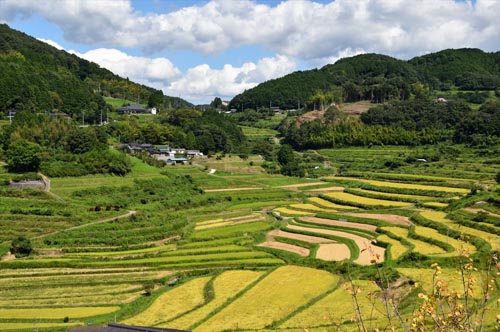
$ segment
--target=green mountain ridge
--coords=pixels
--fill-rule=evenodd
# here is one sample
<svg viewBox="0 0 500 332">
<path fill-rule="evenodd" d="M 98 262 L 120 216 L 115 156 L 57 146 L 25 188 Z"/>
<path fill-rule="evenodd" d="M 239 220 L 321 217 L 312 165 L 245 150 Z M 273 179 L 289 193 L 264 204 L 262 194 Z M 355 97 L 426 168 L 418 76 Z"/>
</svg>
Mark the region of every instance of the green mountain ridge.
<svg viewBox="0 0 500 332">
<path fill-rule="evenodd" d="M 234 97 L 230 103 L 230 107 L 238 109 L 268 107 L 270 104 L 284 109 L 289 108 L 295 108 L 299 105 L 311 104 L 311 100 L 317 92 L 332 93 L 342 102 L 353 102 L 361 100 L 367 100 L 377 103 L 395 99 L 405 100 L 422 88 L 433 90 L 496 90 L 500 85 L 500 52 L 488 53 L 478 49 L 465 49 L 449 49 L 413 58 L 407 61 L 395 59 L 389 56 L 377 54 L 364 54 L 341 59 L 334 64 L 329 64 L 319 69 L 295 72 L 282 77 L 265 82 Z"/>
<path fill-rule="evenodd" d="M 78 117 L 81 112 L 85 112 L 85 119 L 90 122 L 97 121 L 101 109 L 110 108 L 105 102 L 103 97 L 113 97 L 126 99 L 131 96 L 141 96 L 140 102 L 153 106 L 165 105 L 184 106 L 193 106 L 188 102 L 176 97 L 163 96 L 161 91 L 132 82 L 113 73 L 92 62 L 80 58 L 73 54 L 60 50 L 21 32 L 12 29 L 4 24 L 0 24 L 0 88 L 2 92 L 0 99 L 0 112 L 4 114 L 10 111 L 25 110 L 30 110 L 38 112 L 64 112 L 74 117 Z"/>
</svg>

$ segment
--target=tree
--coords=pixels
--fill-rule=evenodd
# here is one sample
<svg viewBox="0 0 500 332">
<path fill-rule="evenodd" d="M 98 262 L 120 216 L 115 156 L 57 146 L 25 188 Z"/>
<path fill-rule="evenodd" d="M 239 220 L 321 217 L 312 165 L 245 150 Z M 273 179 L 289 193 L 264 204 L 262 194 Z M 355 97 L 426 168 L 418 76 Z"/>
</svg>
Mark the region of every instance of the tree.
<svg viewBox="0 0 500 332">
<path fill-rule="evenodd" d="M 11 254 L 15 254 L 17 258 L 21 257 L 25 257 L 30 255 L 29 254 L 33 251 L 32 245 L 29 239 L 28 239 L 23 236 L 19 236 L 19 237 L 12 241 L 10 249 Z"/>
<path fill-rule="evenodd" d="M 9 171 L 14 172 L 25 172 L 38 171 L 42 159 L 41 154 L 42 150 L 40 145 L 24 140 L 18 140 L 11 143 L 8 148 L 7 153 L 7 159 L 8 167 Z"/>
<path fill-rule="evenodd" d="M 500 173 L 499 171 L 496 175 L 496 180 L 497 184 L 500 184 Z"/>
</svg>

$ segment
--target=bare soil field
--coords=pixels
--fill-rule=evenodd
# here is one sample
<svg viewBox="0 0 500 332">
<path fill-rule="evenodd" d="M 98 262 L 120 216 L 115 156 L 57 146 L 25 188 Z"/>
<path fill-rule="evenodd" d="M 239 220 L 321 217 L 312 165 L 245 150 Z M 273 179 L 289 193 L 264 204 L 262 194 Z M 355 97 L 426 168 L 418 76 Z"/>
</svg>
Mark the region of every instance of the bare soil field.
<svg viewBox="0 0 500 332">
<path fill-rule="evenodd" d="M 305 242 L 312 243 L 334 243 L 335 241 L 328 239 L 320 237 L 306 235 L 288 232 L 280 230 L 274 230 L 268 233 L 268 237 L 272 237 L 276 236 L 293 239 Z"/>
<path fill-rule="evenodd" d="M 396 225 L 403 225 L 408 226 L 412 224 L 408 217 L 398 215 L 384 214 L 380 214 L 360 213 L 343 213 L 343 215 L 356 217 L 360 217 L 364 218 L 381 220 Z"/>
<path fill-rule="evenodd" d="M 332 243 L 328 244 L 320 244 L 320 245 L 316 254 L 316 258 L 327 261 L 341 261 L 350 258 L 351 254 L 349 248 L 345 244 L 341 243 Z"/>
<path fill-rule="evenodd" d="M 498 214 L 496 214 L 486 210 L 478 208 L 465 208 L 462 210 L 472 213 L 476 213 L 476 214 L 480 212 L 486 213 L 488 215 L 496 218 L 500 218 L 500 215 Z"/>
<path fill-rule="evenodd" d="M 310 251 L 309 249 L 294 245 L 275 241 L 270 240 L 272 241 L 267 241 L 258 245 L 258 246 L 271 248 L 288 251 L 299 255 L 305 257 L 309 256 Z"/>
<path fill-rule="evenodd" d="M 314 223 L 326 225 L 337 226 L 353 228 L 376 232 L 377 226 L 372 225 L 353 222 L 327 219 L 315 217 L 301 217 L 300 219 L 304 221 Z"/>
</svg>

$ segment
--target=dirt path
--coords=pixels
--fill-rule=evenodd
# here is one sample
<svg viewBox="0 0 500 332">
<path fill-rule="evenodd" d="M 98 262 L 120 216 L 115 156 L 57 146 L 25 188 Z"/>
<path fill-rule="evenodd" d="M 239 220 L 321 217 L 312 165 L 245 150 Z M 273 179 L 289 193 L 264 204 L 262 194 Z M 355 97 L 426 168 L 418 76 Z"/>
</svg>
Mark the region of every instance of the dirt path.
<svg viewBox="0 0 500 332">
<path fill-rule="evenodd" d="M 241 191 L 250 190 L 254 190 L 265 189 L 262 187 L 233 187 L 229 188 L 213 189 L 206 189 L 203 191 L 208 192 L 217 192 L 234 191 Z"/>
<path fill-rule="evenodd" d="M 290 244 L 275 241 L 271 240 L 272 241 L 267 241 L 258 245 L 258 246 L 272 248 L 286 251 L 294 253 L 299 255 L 303 257 L 305 257 L 309 256 L 310 252 L 310 250 L 306 248 Z"/>
<path fill-rule="evenodd" d="M 372 225 L 353 222 L 345 221 L 341 221 L 321 218 L 315 217 L 301 217 L 300 220 L 320 224 L 335 226 L 347 227 L 352 228 L 371 231 L 375 233 L 377 226 Z"/>
<path fill-rule="evenodd" d="M 62 232 L 64 232 L 85 227 L 92 225 L 110 222 L 113 221 L 120 219 L 126 218 L 135 214 L 136 214 L 137 211 L 128 211 L 128 213 L 121 215 L 113 217 L 100 220 L 86 224 L 76 226 L 65 229 L 33 237 L 32 239 L 37 239 L 42 238 Z"/>
<path fill-rule="evenodd" d="M 297 240 L 310 243 L 334 243 L 335 241 L 325 238 L 319 237 L 300 234 L 288 232 L 280 230 L 274 230 L 268 233 L 268 240 L 274 238 L 274 236 L 288 238 Z"/>
<path fill-rule="evenodd" d="M 334 187 L 330 187 L 318 188 L 308 190 L 308 192 L 320 192 L 337 191 L 344 191 L 345 187 L 335 186 Z"/>
<path fill-rule="evenodd" d="M 386 214 L 380 214 L 360 213 L 343 213 L 343 215 L 357 217 L 380 220 L 385 221 L 391 224 L 398 225 L 403 225 L 407 226 L 412 225 L 412 223 L 409 219 L 408 217 L 398 215 Z"/>
<path fill-rule="evenodd" d="M 326 183 L 324 182 L 312 182 L 310 183 L 304 183 L 287 185 L 279 186 L 279 188 L 292 190 L 294 191 L 298 191 L 298 188 L 312 186 L 321 185 Z"/>
</svg>

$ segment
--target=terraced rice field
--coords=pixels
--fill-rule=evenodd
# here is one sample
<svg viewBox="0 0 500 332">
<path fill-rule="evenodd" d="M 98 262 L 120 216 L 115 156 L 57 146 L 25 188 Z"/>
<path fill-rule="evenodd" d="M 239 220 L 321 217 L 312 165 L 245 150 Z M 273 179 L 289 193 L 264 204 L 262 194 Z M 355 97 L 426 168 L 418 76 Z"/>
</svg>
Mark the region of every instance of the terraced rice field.
<svg viewBox="0 0 500 332">
<path fill-rule="evenodd" d="M 398 227 L 382 227 L 382 229 L 404 239 L 413 245 L 413 250 L 423 255 L 436 256 L 440 256 L 447 255 L 447 252 L 443 248 L 421 240 L 410 238 L 408 236 L 408 230 L 404 228 Z"/>
<path fill-rule="evenodd" d="M 294 328 L 303 329 L 313 327 L 317 327 L 339 323 L 347 324 L 344 328 L 352 327 L 354 330 L 355 326 L 352 322 L 356 320 L 356 312 L 352 304 L 353 300 L 346 288 L 350 288 L 350 284 L 344 284 L 308 307 L 294 315 L 279 326 L 280 328 L 289 329 Z M 353 284 L 361 290 L 357 297 L 361 312 L 366 319 L 368 324 L 373 327 L 380 326 L 384 323 L 383 304 L 375 295 L 373 298 L 367 295 L 371 292 L 376 292 L 380 290 L 374 282 L 363 280 L 354 280 Z"/>
<path fill-rule="evenodd" d="M 212 277 L 200 277 L 186 283 L 159 296 L 147 310 L 124 321 L 123 323 L 132 325 L 147 326 L 158 325 L 168 321 L 188 312 L 189 311 L 204 303 L 204 288 L 211 278 Z"/>
<path fill-rule="evenodd" d="M 216 219 L 204 221 L 196 223 L 195 230 L 201 230 L 215 228 L 217 227 L 230 226 L 258 221 L 265 221 L 265 216 L 260 213 L 252 213 L 252 214 L 234 217 L 228 218 Z"/>
<path fill-rule="evenodd" d="M 271 273 L 241 296 L 236 299 L 221 311 L 217 313 L 201 325 L 194 329 L 194 332 L 200 332 L 205 331 L 214 332 L 232 329 L 261 329 L 274 322 L 282 319 L 310 301 L 336 286 L 339 278 L 327 272 L 308 268 L 293 266 L 284 266 Z M 266 303 L 266 310 L 262 310 L 262 304 Z M 240 315 L 242 311 L 246 315 Z"/>
<path fill-rule="evenodd" d="M 375 195 L 379 198 L 383 199 L 390 200 L 417 202 L 424 202 L 429 201 L 435 199 L 434 197 L 417 195 L 399 194 L 387 193 L 371 190 L 362 189 L 358 188 L 352 188 L 348 190 L 354 194 L 361 196 L 368 195 Z"/>
<path fill-rule="evenodd" d="M 324 196 L 331 199 L 340 201 L 346 204 L 370 206 L 398 207 L 407 207 L 412 205 L 410 203 L 377 199 L 369 198 L 355 195 L 343 192 L 333 192 L 331 193 L 325 193 Z"/>
<path fill-rule="evenodd" d="M 322 225 L 333 226 L 338 226 L 347 228 L 351 228 L 363 230 L 368 231 L 375 232 L 377 228 L 377 226 L 366 224 L 347 221 L 342 221 L 322 218 L 312 217 L 301 217 L 300 220 L 308 222 Z"/>
<path fill-rule="evenodd" d="M 407 252 L 411 249 L 411 248 L 403 244 L 399 241 L 388 236 L 384 234 L 377 236 L 377 241 L 381 241 L 390 244 L 390 255 L 391 259 L 396 260 L 398 259 Z"/>
<path fill-rule="evenodd" d="M 476 252 L 476 248 L 471 244 L 467 242 L 458 240 L 450 237 L 446 235 L 440 233 L 436 230 L 428 227 L 419 226 L 415 226 L 415 233 L 420 236 L 431 238 L 451 246 L 453 247 L 454 251 L 448 253 L 442 256 L 456 256 L 466 254 L 472 254 Z"/>
<path fill-rule="evenodd" d="M 111 313 L 119 310 L 119 306 L 87 307 L 83 307 L 45 308 L 27 308 L 5 309 L 0 308 L 0 319 L 26 319 L 30 320 L 45 319 L 53 319 L 62 320 L 64 317 L 81 318 Z"/>
<path fill-rule="evenodd" d="M 157 325 L 160 327 L 166 327 L 186 330 L 191 329 L 194 324 L 209 316 L 210 313 L 222 306 L 236 294 L 242 291 L 252 283 L 262 276 L 264 272 L 254 271 L 243 271 L 235 270 L 233 271 L 227 271 L 216 277 L 213 282 L 213 299 L 196 310 L 189 312 L 169 322 Z"/>
<path fill-rule="evenodd" d="M 322 208 L 312 204 L 292 204 L 288 207 L 295 210 L 315 211 L 322 212 L 327 212 L 334 213 L 338 212 L 337 210 L 325 208 Z"/>
<path fill-rule="evenodd" d="M 398 272 L 409 277 L 413 280 L 417 282 L 422 286 L 426 293 L 432 293 L 433 287 L 433 276 L 435 271 L 434 269 L 416 268 L 397 268 Z M 444 281 L 451 292 L 455 291 L 459 292 L 463 292 L 462 276 L 457 269 L 442 268 L 439 275 L 436 276 L 434 283 L 440 280 Z M 482 277 L 480 272 L 473 272 L 470 277 L 475 279 L 475 282 L 472 287 L 472 296 L 476 298 L 481 297 L 482 289 L 485 286 L 482 282 Z M 465 280 L 469 277 L 466 275 Z"/>
<path fill-rule="evenodd" d="M 400 188 L 417 190 L 426 191 L 431 191 L 452 193 L 465 194 L 471 191 L 469 189 L 440 186 L 426 185 L 398 182 L 394 182 L 374 180 L 362 179 L 358 178 L 342 177 L 331 177 L 324 179 L 329 181 L 342 180 L 356 181 L 357 182 L 366 183 L 377 187 Z"/>
<path fill-rule="evenodd" d="M 376 259 L 377 262 L 384 262 L 384 253 L 385 249 L 372 244 L 370 239 L 362 237 L 358 235 L 353 234 L 341 231 L 322 229 L 292 225 L 286 226 L 290 229 L 312 233 L 330 235 L 351 240 L 355 243 L 359 251 L 359 257 L 353 261 L 361 265 L 368 265 L 372 263 L 372 260 Z M 336 257 L 331 260 L 343 260 L 344 258 L 339 257 L 345 257 L 345 253 L 341 253 L 338 258 Z"/>
<path fill-rule="evenodd" d="M 490 233 L 454 223 L 454 222 L 446 217 L 446 213 L 439 211 L 421 211 L 420 215 L 427 219 L 444 224 L 452 229 L 457 230 L 465 234 L 477 237 L 489 243 L 489 244 L 494 251 L 500 249 L 500 236 Z"/>
<path fill-rule="evenodd" d="M 280 207 L 282 208 L 277 208 L 272 211 L 274 211 L 279 213 L 280 214 L 291 216 L 302 216 L 313 215 L 316 213 L 292 209 L 290 208 Z"/>
<path fill-rule="evenodd" d="M 321 198 L 319 197 L 312 197 L 308 200 L 312 203 L 320 207 L 327 208 L 327 209 L 348 210 L 353 210 L 358 208 L 352 206 L 346 205 L 337 204 Z"/>
</svg>

